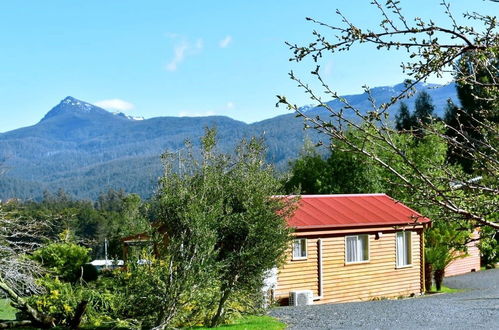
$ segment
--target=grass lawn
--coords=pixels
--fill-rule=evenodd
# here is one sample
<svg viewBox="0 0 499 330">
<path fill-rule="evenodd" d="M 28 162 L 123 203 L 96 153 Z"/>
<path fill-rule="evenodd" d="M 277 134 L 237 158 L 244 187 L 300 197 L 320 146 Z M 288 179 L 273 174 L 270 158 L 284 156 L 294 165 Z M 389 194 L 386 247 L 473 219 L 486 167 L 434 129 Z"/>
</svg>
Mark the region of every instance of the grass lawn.
<svg viewBox="0 0 499 330">
<path fill-rule="evenodd" d="M 0 320 L 15 320 L 15 314 L 17 311 L 15 308 L 11 307 L 8 299 L 0 299 Z"/>
<path fill-rule="evenodd" d="M 455 289 L 447 287 L 443 285 L 441 287 L 441 291 L 437 291 L 435 285 L 432 285 L 431 291 L 428 293 L 454 293 L 466 291 L 462 289 Z"/>
<path fill-rule="evenodd" d="M 234 330 L 259 329 L 280 330 L 285 329 L 285 324 L 280 322 L 276 319 L 269 316 L 250 316 L 239 319 L 235 323 L 231 324 L 222 325 L 216 328 L 224 328 Z M 205 327 L 197 327 L 194 329 L 212 329 Z"/>
</svg>

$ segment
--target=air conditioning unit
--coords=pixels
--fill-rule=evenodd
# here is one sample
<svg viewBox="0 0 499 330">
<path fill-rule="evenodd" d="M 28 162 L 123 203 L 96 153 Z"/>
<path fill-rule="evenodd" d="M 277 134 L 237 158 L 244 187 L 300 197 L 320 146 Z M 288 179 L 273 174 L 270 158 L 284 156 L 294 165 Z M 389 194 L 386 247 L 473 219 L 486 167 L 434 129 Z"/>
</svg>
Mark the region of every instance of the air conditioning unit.
<svg viewBox="0 0 499 330">
<path fill-rule="evenodd" d="M 299 306 L 312 305 L 313 303 L 313 294 L 312 290 L 299 290 L 295 291 L 291 291 L 289 294 L 289 305 L 292 306 Z"/>
</svg>

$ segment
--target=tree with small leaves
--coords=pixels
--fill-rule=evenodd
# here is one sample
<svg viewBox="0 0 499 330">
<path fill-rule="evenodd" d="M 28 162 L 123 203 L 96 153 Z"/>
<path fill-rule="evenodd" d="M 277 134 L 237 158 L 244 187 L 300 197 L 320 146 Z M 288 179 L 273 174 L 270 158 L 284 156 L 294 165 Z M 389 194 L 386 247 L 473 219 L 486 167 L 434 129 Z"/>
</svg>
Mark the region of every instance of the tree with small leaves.
<svg viewBox="0 0 499 330">
<path fill-rule="evenodd" d="M 243 140 L 232 154 L 221 153 L 216 146 L 216 130 L 208 129 L 202 140 L 201 157 L 196 156 L 189 142 L 179 160 L 179 153 L 163 153 L 165 173 L 160 182 L 160 186 L 153 202 L 153 210 L 157 228 L 166 234 L 157 236 L 157 245 L 160 256 L 145 273 L 151 272 L 146 281 L 152 285 L 148 287 L 146 300 L 140 294 L 134 311 L 154 320 L 152 325 L 159 329 L 171 326 L 180 312 L 189 304 L 192 296 L 208 291 L 215 292 L 209 305 L 211 315 L 208 323 L 212 326 L 218 325 L 224 317 L 227 304 L 236 293 L 255 291 L 261 288 L 266 272 L 281 263 L 291 238 L 286 219 L 292 210 L 294 199 L 272 197 L 282 192 L 281 185 L 274 172 L 273 168 L 264 162 L 264 149 L 261 141 L 257 139 Z"/>
</svg>

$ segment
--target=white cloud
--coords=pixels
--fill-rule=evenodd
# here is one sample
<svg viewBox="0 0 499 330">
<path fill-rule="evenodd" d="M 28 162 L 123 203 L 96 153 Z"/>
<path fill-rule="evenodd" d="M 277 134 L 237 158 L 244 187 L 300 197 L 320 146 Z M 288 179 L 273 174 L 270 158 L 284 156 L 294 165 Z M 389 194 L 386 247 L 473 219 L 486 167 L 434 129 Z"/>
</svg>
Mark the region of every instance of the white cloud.
<svg viewBox="0 0 499 330">
<path fill-rule="evenodd" d="M 166 65 L 166 69 L 169 71 L 174 71 L 176 70 L 179 63 L 180 63 L 184 60 L 186 52 L 188 48 L 188 44 L 186 42 L 182 42 L 182 43 L 175 46 L 174 49 L 174 56 L 172 60 Z"/>
<path fill-rule="evenodd" d="M 182 111 L 178 113 L 179 118 L 180 117 L 199 117 L 212 116 L 216 115 L 216 113 L 212 111 L 200 112 Z"/>
<path fill-rule="evenodd" d="M 184 39 L 183 39 L 175 45 L 173 50 L 174 54 L 173 58 L 167 64 L 165 68 L 169 71 L 176 71 L 180 63 L 184 61 L 187 56 L 194 55 L 200 52 L 204 47 L 202 39 L 197 39 L 195 43 L 193 44 Z M 169 38 L 176 39 L 181 38 L 181 36 L 176 34 L 169 34 Z"/>
<path fill-rule="evenodd" d="M 235 105 L 233 102 L 229 101 L 228 103 L 227 101 L 226 108 L 230 110 L 233 109 L 234 109 Z"/>
<path fill-rule="evenodd" d="M 225 48 L 229 46 L 229 45 L 232 41 L 232 36 L 228 35 L 218 43 L 221 48 Z"/>
<path fill-rule="evenodd" d="M 132 103 L 125 101 L 121 99 L 105 99 L 107 100 L 103 100 L 95 102 L 94 105 L 109 110 L 123 111 L 127 111 L 131 110 L 135 107 Z"/>
</svg>

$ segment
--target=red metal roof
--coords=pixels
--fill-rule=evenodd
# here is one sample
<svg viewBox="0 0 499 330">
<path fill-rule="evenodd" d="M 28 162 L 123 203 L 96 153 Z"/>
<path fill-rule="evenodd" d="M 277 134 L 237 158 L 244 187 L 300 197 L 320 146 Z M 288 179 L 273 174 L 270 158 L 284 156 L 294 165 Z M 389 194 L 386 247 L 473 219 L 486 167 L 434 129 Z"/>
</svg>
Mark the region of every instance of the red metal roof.
<svg viewBox="0 0 499 330">
<path fill-rule="evenodd" d="M 422 215 L 390 197 L 385 194 L 348 194 L 346 195 L 302 195 L 298 203 L 298 206 L 293 215 L 288 221 L 289 226 L 299 229 L 351 227 L 386 225 L 398 225 L 418 223 L 428 223 L 430 220 Z"/>
</svg>

